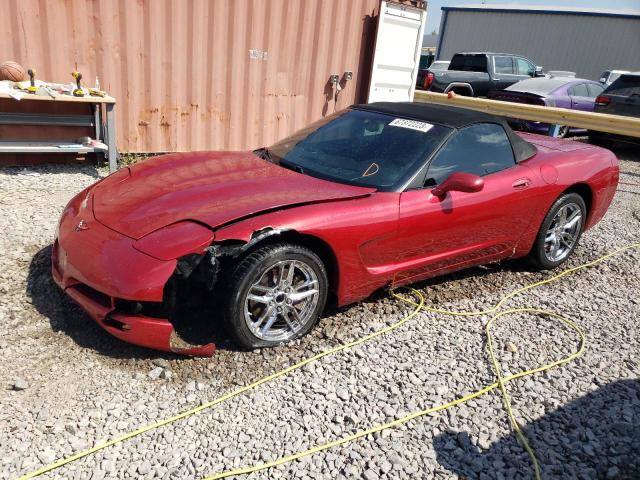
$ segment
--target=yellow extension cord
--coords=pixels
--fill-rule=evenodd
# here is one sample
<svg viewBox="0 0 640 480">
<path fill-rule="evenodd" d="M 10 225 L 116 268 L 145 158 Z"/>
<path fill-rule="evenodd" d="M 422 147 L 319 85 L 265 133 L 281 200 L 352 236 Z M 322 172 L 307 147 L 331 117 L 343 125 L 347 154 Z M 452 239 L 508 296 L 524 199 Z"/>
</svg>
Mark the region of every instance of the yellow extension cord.
<svg viewBox="0 0 640 480">
<path fill-rule="evenodd" d="M 411 313 L 397 322 L 356 340 L 320 353 L 199 406 L 165 419 L 130 432 L 23 475 L 20 480 L 29 479 L 51 471 L 108 447 L 202 411 L 278 378 L 324 357 L 358 345 L 396 329 L 418 314 L 422 310 L 434 313 L 453 316 L 475 316 L 494 314 L 486 324 L 487 346 L 497 381 L 475 392 L 447 403 L 412 413 L 396 420 L 357 432 L 351 435 L 329 442 L 262 464 L 230 470 L 206 477 L 206 480 L 212 480 L 250 473 L 270 468 L 337 446 L 351 442 L 367 435 L 398 426 L 416 418 L 450 408 L 483 395 L 497 388 L 500 390 L 505 408 L 513 428 L 531 459 L 536 479 L 540 480 L 540 469 L 535 455 L 519 425 L 512 410 L 505 384 L 510 381 L 547 370 L 570 361 L 581 355 L 585 347 L 585 336 L 582 330 L 570 320 L 554 312 L 532 308 L 515 308 L 496 313 L 507 300 L 525 291 L 556 281 L 565 276 L 580 270 L 593 266 L 630 249 L 640 248 L 640 241 L 617 249 L 594 260 L 566 270 L 547 279 L 524 286 L 506 295 L 493 307 L 483 311 L 467 312 L 450 311 L 424 306 L 424 298 L 420 292 L 414 289 L 409 289 L 419 298 L 417 303 L 391 291 L 393 296 L 416 307 Z M 577 333 L 579 337 L 579 347 L 574 353 L 540 367 L 503 377 L 493 347 L 493 341 L 490 329 L 492 324 L 499 318 L 516 313 L 523 314 L 545 315 L 558 320 Z"/>
</svg>

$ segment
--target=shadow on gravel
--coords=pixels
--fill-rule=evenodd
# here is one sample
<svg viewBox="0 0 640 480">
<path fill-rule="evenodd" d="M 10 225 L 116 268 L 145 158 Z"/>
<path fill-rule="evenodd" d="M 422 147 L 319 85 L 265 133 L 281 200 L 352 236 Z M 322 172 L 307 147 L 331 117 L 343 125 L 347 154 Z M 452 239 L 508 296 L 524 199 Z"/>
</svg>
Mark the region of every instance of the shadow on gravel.
<svg viewBox="0 0 640 480">
<path fill-rule="evenodd" d="M 429 303 L 438 303 L 462 300 L 474 299 L 478 297 L 478 290 L 460 282 L 467 280 L 481 280 L 485 277 L 499 273 L 539 273 L 539 271 L 522 259 L 515 259 L 473 267 L 407 285 L 413 288 L 433 293 L 429 298 Z M 502 289 L 506 286 L 512 286 L 512 278 L 503 277 L 495 277 L 493 281 L 488 284 L 483 284 L 482 292 L 486 295 Z"/>
<path fill-rule="evenodd" d="M 606 385 L 571 402 L 527 425 L 523 430 L 540 464 L 542 478 L 564 478 L 634 480 L 640 478 L 640 380 L 620 380 Z M 434 442 L 438 462 L 447 469 L 463 478 L 473 479 L 480 478 L 494 479 L 533 478 L 533 468 L 528 456 L 514 434 L 495 441 L 484 451 L 473 445 L 467 432 L 446 431 L 435 437 Z"/>
<path fill-rule="evenodd" d="M 37 311 L 48 319 L 54 332 L 62 331 L 81 347 L 92 349 L 103 355 L 120 359 L 153 359 L 157 358 L 176 359 L 188 359 L 189 357 L 156 351 L 132 345 L 115 338 L 110 335 L 101 328 L 78 306 L 70 299 L 64 295 L 54 282 L 51 275 L 51 246 L 47 246 L 36 253 L 31 261 L 27 278 L 27 288 L 26 292 Z M 207 335 L 207 341 L 213 341 L 218 349 L 230 349 L 234 348 L 227 339 L 212 329 L 210 321 L 205 333 L 200 329 L 196 331 L 190 327 L 186 327 L 183 319 L 181 324 L 176 326 L 176 330 L 185 340 L 194 341 L 194 336 Z M 184 315 L 195 315 L 192 309 Z"/>
</svg>

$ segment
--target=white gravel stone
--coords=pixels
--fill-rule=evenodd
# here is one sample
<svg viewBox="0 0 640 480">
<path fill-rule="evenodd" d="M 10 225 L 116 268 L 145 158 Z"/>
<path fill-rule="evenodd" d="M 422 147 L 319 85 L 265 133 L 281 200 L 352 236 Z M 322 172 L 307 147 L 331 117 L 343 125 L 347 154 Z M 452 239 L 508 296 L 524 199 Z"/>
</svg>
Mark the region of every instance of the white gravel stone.
<svg viewBox="0 0 640 480">
<path fill-rule="evenodd" d="M 18 378 L 13 382 L 13 386 L 12 386 L 14 390 L 19 391 L 24 390 L 28 388 L 28 384 L 25 380 Z"/>
</svg>

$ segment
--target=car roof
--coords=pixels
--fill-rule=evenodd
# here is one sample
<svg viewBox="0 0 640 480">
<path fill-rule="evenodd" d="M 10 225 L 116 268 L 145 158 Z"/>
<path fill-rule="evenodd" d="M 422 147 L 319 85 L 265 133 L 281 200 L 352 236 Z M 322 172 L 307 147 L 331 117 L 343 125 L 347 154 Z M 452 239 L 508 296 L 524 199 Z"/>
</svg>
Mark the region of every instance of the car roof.
<svg viewBox="0 0 640 480">
<path fill-rule="evenodd" d="M 532 157 L 537 151 L 536 147 L 515 134 L 508 124 L 503 118 L 482 112 L 452 106 L 415 102 L 377 102 L 368 104 L 354 105 L 350 108 L 424 121 L 457 129 L 478 123 L 494 123 L 499 124 L 503 127 L 509 138 L 512 146 L 516 161 L 520 162 Z"/>
<path fill-rule="evenodd" d="M 599 82 L 586 79 L 571 77 L 535 77 L 522 80 L 511 85 L 505 89 L 506 91 L 526 92 L 545 95 L 552 93 L 558 89 L 574 84 L 580 84 L 584 83 L 593 84 L 599 84 Z"/>
<path fill-rule="evenodd" d="M 514 56 L 518 57 L 527 58 L 525 55 L 509 53 L 501 52 L 459 52 L 455 54 L 466 55 L 497 55 Z"/>
<path fill-rule="evenodd" d="M 460 128 L 475 123 L 498 123 L 503 124 L 503 120 L 499 117 L 489 114 L 477 111 L 452 106 L 415 102 L 374 102 L 376 103 L 353 105 L 357 109 L 377 112 L 396 116 L 405 117 L 456 128 Z"/>
</svg>

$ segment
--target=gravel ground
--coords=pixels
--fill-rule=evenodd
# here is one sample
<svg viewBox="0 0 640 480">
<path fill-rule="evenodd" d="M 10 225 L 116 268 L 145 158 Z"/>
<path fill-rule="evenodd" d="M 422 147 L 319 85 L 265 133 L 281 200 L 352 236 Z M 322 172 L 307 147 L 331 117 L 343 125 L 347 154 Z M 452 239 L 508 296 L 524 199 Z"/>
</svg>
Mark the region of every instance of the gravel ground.
<svg viewBox="0 0 640 480">
<path fill-rule="evenodd" d="M 325 349 L 356 338 L 403 318 L 412 308 L 381 293 L 360 304 L 328 314 L 308 337 L 285 347 L 246 353 L 223 347 L 210 359 L 193 359 L 161 354 L 122 343 L 106 334 L 59 292 L 50 279 L 50 246 L 58 216 L 71 196 L 96 180 L 102 174 L 90 165 L 3 169 L 0 173 L 0 252 L 0 478 L 11 478 L 130 430 L 190 408 Z M 483 332 L 484 318 L 455 318 L 423 312 L 392 333 L 310 365 L 226 403 L 106 449 L 52 472 L 51 478 L 197 478 L 232 468 L 268 461 L 458 397 L 494 382 Z M 591 269 L 513 299 L 507 305 L 546 308 L 572 317 L 588 334 L 585 355 L 568 365 L 509 383 L 513 407 L 539 459 L 545 478 L 638 478 L 640 474 L 640 310 L 638 266 L 640 250 L 632 250 Z M 528 457 L 514 436 L 496 390 L 471 402 L 275 468 L 242 477 L 257 478 L 533 478 Z M 531 271 L 520 262 L 505 262 L 418 284 L 429 304 L 453 310 L 485 309 L 513 289 L 550 275 Z M 576 349 L 576 335 L 545 318 L 513 317 L 500 320 L 493 329 L 503 372 L 513 373 L 549 362 Z M 621 185 L 606 219 L 586 234 L 570 265 L 581 264 L 617 247 L 640 240 L 640 187 Z M 620 149 L 622 181 L 640 182 L 640 154 Z"/>
</svg>

